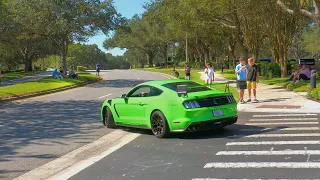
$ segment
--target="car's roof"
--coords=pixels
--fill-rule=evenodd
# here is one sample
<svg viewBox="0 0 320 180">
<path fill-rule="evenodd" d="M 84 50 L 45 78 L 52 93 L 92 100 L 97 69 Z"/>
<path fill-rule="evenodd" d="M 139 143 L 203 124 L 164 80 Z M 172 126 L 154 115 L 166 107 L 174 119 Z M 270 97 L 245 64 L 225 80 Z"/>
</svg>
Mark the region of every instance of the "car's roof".
<svg viewBox="0 0 320 180">
<path fill-rule="evenodd" d="M 144 85 L 157 86 L 161 86 L 165 84 L 171 83 L 184 82 L 190 82 L 189 80 L 177 79 L 169 79 L 165 80 L 158 80 L 148 81 L 141 84 L 139 85 Z"/>
</svg>

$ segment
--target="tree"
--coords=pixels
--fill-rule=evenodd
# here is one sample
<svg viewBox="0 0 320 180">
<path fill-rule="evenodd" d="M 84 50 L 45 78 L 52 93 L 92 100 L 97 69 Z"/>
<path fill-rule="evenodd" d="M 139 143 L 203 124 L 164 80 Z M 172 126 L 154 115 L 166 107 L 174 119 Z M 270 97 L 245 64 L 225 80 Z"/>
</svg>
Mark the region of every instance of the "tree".
<svg viewBox="0 0 320 180">
<path fill-rule="evenodd" d="M 45 37 L 51 40 L 58 51 L 62 58 L 63 69 L 67 70 L 67 57 L 69 44 L 73 43 L 75 41 L 86 41 L 89 36 L 92 36 L 100 30 L 105 33 L 112 29 L 117 22 L 117 14 L 114 8 L 111 0 L 102 1 L 92 0 L 55 1 L 49 0 L 15 0 L 11 2 L 11 7 L 18 23 L 23 24 L 27 32 Z"/>
</svg>

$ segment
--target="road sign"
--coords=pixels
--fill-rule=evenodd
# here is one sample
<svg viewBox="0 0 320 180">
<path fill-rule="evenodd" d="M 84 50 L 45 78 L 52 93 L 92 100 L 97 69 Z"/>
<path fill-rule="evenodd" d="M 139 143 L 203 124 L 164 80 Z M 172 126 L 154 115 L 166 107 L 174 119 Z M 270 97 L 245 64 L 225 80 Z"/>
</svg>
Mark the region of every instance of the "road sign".
<svg viewBox="0 0 320 180">
<path fill-rule="evenodd" d="M 299 59 L 299 64 L 304 65 L 315 65 L 315 59 Z"/>
</svg>

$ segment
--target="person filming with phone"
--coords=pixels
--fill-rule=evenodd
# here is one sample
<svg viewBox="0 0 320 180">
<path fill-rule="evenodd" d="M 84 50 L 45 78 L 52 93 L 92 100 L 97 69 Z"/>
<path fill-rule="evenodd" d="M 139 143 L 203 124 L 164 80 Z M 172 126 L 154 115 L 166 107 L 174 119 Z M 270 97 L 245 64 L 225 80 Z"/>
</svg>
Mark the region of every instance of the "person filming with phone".
<svg viewBox="0 0 320 180">
<path fill-rule="evenodd" d="M 237 76 L 237 87 L 239 94 L 239 103 L 244 104 L 245 102 L 243 98 L 244 98 L 244 92 L 247 87 L 246 76 L 247 72 L 244 58 L 240 58 L 239 60 L 240 64 L 237 65 L 235 69 L 235 73 Z"/>
</svg>

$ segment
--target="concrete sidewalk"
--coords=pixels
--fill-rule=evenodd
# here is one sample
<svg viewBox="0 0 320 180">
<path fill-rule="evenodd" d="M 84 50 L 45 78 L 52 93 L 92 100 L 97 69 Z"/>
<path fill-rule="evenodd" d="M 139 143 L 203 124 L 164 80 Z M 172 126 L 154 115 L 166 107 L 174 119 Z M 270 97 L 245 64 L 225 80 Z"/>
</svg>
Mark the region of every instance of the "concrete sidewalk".
<svg viewBox="0 0 320 180">
<path fill-rule="evenodd" d="M 23 83 L 25 82 L 36 81 L 40 80 L 44 78 L 52 76 L 52 72 L 42 72 L 37 74 L 36 74 L 19 78 L 6 81 L 1 81 L 0 86 L 1 87 L 13 85 Z"/>
<path fill-rule="evenodd" d="M 300 93 L 296 93 L 292 91 L 287 90 L 283 87 L 271 85 L 267 85 L 259 83 L 257 86 L 257 98 L 260 102 L 256 103 L 251 102 L 243 104 L 238 104 L 238 110 L 245 112 L 272 112 L 305 113 L 320 113 L 320 103 L 310 100 L 308 100 L 306 96 L 307 94 L 306 92 Z M 230 82 L 230 86 L 236 87 L 235 81 L 230 81 L 224 78 L 221 74 L 215 73 L 215 83 L 221 83 Z M 245 91 L 244 100 L 247 101 L 248 99 L 248 90 Z M 205 80 L 205 74 L 201 72 L 201 78 Z M 253 99 L 253 93 L 252 96 Z"/>
</svg>

